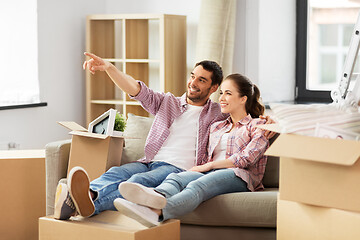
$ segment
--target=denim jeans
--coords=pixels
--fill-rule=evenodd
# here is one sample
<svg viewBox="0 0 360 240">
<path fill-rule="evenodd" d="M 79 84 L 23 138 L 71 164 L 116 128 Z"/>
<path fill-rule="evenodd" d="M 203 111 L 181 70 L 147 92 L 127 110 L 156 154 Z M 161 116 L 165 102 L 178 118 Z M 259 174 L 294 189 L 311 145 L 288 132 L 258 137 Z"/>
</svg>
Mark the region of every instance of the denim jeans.
<svg viewBox="0 0 360 240">
<path fill-rule="evenodd" d="M 240 178 L 236 176 L 232 169 L 217 169 L 219 170 L 214 170 L 204 173 L 195 172 L 191 171 L 183 172 L 177 174 L 173 173 L 168 176 L 161 185 L 155 188 L 156 191 L 162 193 L 167 199 L 167 204 L 162 210 L 162 217 L 158 220 L 163 221 L 172 218 L 177 218 L 196 209 L 200 203 L 221 194 L 236 192 L 245 192 L 249 191 L 247 188 L 247 183 Z"/>
<path fill-rule="evenodd" d="M 118 187 L 120 183 L 125 181 L 137 183 L 141 184 L 148 187 L 155 187 L 159 185 L 170 173 L 178 173 L 183 171 L 183 170 L 170 164 L 165 162 L 156 161 L 148 163 L 134 162 L 130 163 L 117 167 L 112 167 L 106 172 L 98 178 L 94 180 L 90 183 L 90 189 L 98 194 L 94 201 L 95 209 L 95 214 L 107 210 L 116 210 L 114 206 L 113 201 L 117 198 L 122 197 L 118 191 Z"/>
</svg>

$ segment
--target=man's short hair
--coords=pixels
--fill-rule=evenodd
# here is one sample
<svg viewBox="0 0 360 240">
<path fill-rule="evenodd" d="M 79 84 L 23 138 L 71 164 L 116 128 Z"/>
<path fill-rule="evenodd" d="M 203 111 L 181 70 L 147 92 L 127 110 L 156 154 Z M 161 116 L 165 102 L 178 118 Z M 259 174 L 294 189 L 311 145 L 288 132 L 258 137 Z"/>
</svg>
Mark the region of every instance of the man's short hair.
<svg viewBox="0 0 360 240">
<path fill-rule="evenodd" d="M 219 64 L 214 61 L 207 60 L 203 60 L 203 61 L 196 63 L 195 66 L 196 67 L 200 65 L 207 71 L 212 72 L 212 74 L 211 78 L 212 82 L 211 85 L 216 85 L 216 84 L 220 86 L 221 83 L 223 79 L 223 73 L 222 69 Z"/>
</svg>

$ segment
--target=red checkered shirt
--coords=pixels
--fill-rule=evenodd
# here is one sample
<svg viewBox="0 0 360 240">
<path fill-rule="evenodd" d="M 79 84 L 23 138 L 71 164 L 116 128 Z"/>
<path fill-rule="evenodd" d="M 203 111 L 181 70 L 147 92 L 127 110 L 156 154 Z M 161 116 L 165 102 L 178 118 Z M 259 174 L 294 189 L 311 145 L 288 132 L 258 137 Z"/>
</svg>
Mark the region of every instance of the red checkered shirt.
<svg viewBox="0 0 360 240">
<path fill-rule="evenodd" d="M 186 111 L 187 108 L 186 93 L 180 97 L 176 97 L 170 93 L 162 93 L 156 92 L 147 87 L 143 82 L 138 81 L 141 87 L 140 92 L 134 97 L 130 96 L 131 98 L 139 101 L 144 109 L 155 116 L 154 121 L 148 135 L 145 146 L 145 156 L 138 161 L 146 162 L 150 162 L 158 152 L 170 133 L 169 129 L 176 118 Z M 196 164 L 199 165 L 206 163 L 208 158 L 207 155 L 207 148 L 209 136 L 209 129 L 212 123 L 226 119 L 229 114 L 222 114 L 218 103 L 213 102 L 209 99 L 204 106 L 204 107 L 200 114 L 199 120 L 198 141 L 197 145 Z"/>
<path fill-rule="evenodd" d="M 264 131 L 254 126 L 258 124 L 264 124 L 266 120 L 258 119 L 252 119 L 250 115 L 249 115 L 244 118 L 235 124 L 235 128 L 230 132 L 227 143 L 226 158 L 231 160 L 236 167 L 233 169 L 236 175 L 245 181 L 250 191 L 255 191 L 263 189 L 262 180 L 265 170 L 267 159 L 267 157 L 263 155 L 269 145 L 268 140 L 264 135 Z M 212 161 L 212 156 L 215 148 L 219 143 L 223 134 L 229 131 L 232 127 L 232 123 L 230 117 L 228 119 L 212 124 L 210 131 L 210 137 L 208 151 L 208 161 Z"/>
</svg>

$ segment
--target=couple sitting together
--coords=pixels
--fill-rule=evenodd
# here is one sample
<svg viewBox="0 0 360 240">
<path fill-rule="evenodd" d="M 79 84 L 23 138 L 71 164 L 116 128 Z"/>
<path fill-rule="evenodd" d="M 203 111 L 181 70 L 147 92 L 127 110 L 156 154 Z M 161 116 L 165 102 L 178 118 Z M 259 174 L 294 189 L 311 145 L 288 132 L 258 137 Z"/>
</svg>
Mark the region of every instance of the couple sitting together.
<svg viewBox="0 0 360 240">
<path fill-rule="evenodd" d="M 117 210 L 149 227 L 158 225 L 162 221 L 172 218 L 177 218 L 196 209 L 200 203 L 221 194 L 238 192 L 263 190 L 262 179 L 264 174 L 267 158 L 263 155 L 269 144 L 268 140 L 274 134 L 260 129 L 256 125 L 273 121 L 264 117 L 264 106 L 259 102 L 260 96 L 259 89 L 246 77 L 240 74 L 232 74 L 223 79 L 222 68 L 214 61 L 202 61 L 196 64 L 187 83 L 187 91 L 182 97 L 176 97 L 170 93 L 159 93 L 149 89 L 143 82 L 138 81 L 118 70 L 114 65 L 90 53 L 84 53 L 91 59 L 84 62 L 83 68 L 88 70 L 93 74 L 97 71 L 105 71 L 116 85 L 135 99 L 155 118 L 146 141 L 144 158 L 134 162 L 111 168 L 101 176 L 91 182 L 85 170 L 80 167 L 75 167 L 69 172 L 67 184 L 61 183 L 57 186 L 54 218 L 65 220 L 76 214 L 86 217 L 94 215 L 106 210 Z M 212 102 L 208 97 L 220 87 L 219 103 Z"/>
</svg>

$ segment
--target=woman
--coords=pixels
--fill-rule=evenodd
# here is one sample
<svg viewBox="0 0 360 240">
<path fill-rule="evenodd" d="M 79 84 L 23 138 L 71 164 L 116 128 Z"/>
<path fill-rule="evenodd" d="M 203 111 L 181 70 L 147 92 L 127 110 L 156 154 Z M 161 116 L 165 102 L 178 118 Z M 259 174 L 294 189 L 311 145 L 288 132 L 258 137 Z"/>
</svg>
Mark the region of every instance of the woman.
<svg viewBox="0 0 360 240">
<path fill-rule="evenodd" d="M 159 186 L 154 189 L 148 188 L 136 183 L 122 183 L 119 187 L 120 193 L 126 200 L 119 198 L 114 201 L 114 205 L 118 210 L 142 223 L 147 226 L 156 226 L 162 221 L 172 218 L 176 218 L 194 210 L 200 203 L 218 195 L 227 193 L 253 191 L 263 189 L 262 180 L 264 174 L 267 158 L 263 155 L 268 146 L 268 140 L 264 135 L 264 131 L 256 127 L 257 124 L 264 124 L 265 120 L 257 118 L 264 113 L 264 106 L 259 102 L 260 96 L 259 89 L 247 78 L 240 74 L 231 74 L 221 83 L 220 94 L 221 112 L 231 114 L 228 119 L 213 124 L 210 129 L 210 136 L 208 150 L 210 156 L 206 164 L 194 167 L 186 172 L 170 174 Z"/>
</svg>

